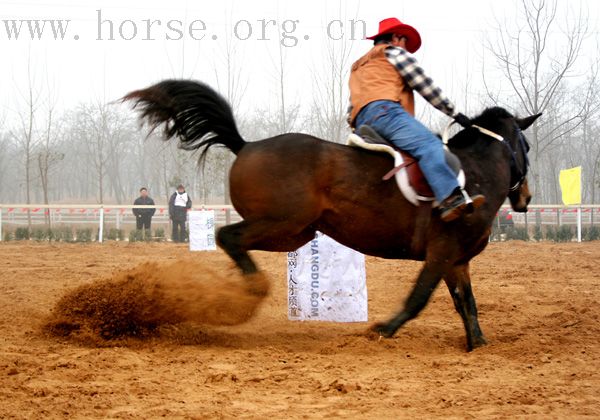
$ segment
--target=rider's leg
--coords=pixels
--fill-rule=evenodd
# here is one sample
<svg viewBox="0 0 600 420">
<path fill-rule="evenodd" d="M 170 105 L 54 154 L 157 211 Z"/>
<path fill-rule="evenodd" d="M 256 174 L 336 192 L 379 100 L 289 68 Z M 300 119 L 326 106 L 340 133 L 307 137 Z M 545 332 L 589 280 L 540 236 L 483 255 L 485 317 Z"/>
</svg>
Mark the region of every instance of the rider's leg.
<svg viewBox="0 0 600 420">
<path fill-rule="evenodd" d="M 457 218 L 466 209 L 480 206 L 486 199 L 480 195 L 474 196 L 472 200 L 460 187 L 456 176 L 446 162 L 442 142 L 422 124 L 404 110 L 400 104 L 390 101 L 376 101 L 366 106 L 357 116 L 356 125 L 367 124 L 398 147 L 409 153 L 418 160 L 423 173 L 440 205 L 440 216 L 443 221 L 451 221 Z"/>
<path fill-rule="evenodd" d="M 404 110 L 401 105 L 390 101 L 376 101 L 366 106 L 359 114 L 356 122 L 357 126 L 367 124 L 398 147 L 407 152 L 417 159 L 425 177 L 432 189 L 437 201 L 441 203 L 453 193 L 459 186 L 456 176 L 446 163 L 443 148 L 443 143 L 422 124 Z"/>
</svg>

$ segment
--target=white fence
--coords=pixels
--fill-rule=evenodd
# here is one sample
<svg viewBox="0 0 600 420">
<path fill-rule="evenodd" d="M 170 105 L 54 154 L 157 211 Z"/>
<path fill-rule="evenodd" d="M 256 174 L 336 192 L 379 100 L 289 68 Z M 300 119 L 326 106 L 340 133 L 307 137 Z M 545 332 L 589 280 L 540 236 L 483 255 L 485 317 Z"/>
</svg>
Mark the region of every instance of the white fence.
<svg viewBox="0 0 600 420">
<path fill-rule="evenodd" d="M 511 211 L 514 223 L 517 225 L 532 225 L 538 222 L 543 225 L 577 225 L 579 216 L 583 225 L 600 225 L 600 205 L 582 205 L 577 207 L 569 206 L 543 205 L 530 205 L 528 213 L 519 213 Z M 501 210 L 511 210 L 510 206 L 503 206 Z"/>
<path fill-rule="evenodd" d="M 579 243 L 582 239 L 582 232 L 583 226 L 591 226 L 600 224 L 600 205 L 561 206 L 553 205 L 530 205 L 527 213 L 510 212 L 514 226 L 524 226 L 528 231 L 530 226 L 541 225 L 552 225 L 556 226 L 567 225 L 575 225 L 577 234 L 576 237 Z M 502 206 L 499 215 L 511 210 L 509 206 Z M 497 226 L 502 226 L 502 220 L 498 217 L 495 222 Z"/>
<path fill-rule="evenodd" d="M 30 216 L 32 226 L 43 226 L 49 220 L 52 225 L 90 225 L 98 227 L 98 240 L 102 242 L 105 228 L 113 227 L 119 229 L 135 228 L 136 221 L 132 213 L 132 208 L 156 208 L 156 212 L 152 220 L 153 227 L 163 227 L 166 231 L 170 223 L 168 215 L 168 207 L 163 205 L 152 206 L 67 204 L 49 205 L 35 204 L 31 205 L 15 204 L 0 204 L 0 241 L 3 241 L 3 230 L 7 225 L 19 227 L 28 225 Z M 539 223 L 545 225 L 578 225 L 578 239 L 580 240 L 582 226 L 600 224 L 600 205 L 582 205 L 578 207 L 557 205 L 529 205 L 529 213 L 521 213 L 511 212 L 513 223 L 517 225 L 528 227 Z M 210 209 L 215 210 L 215 221 L 217 225 L 224 225 L 240 221 L 242 217 L 229 205 L 202 205 L 193 207 L 194 210 Z M 501 211 L 510 210 L 510 206 L 503 206 Z"/>
<path fill-rule="evenodd" d="M 135 229 L 136 223 L 135 217 L 131 211 L 135 208 L 156 208 L 156 212 L 152 219 L 152 227 L 163 227 L 166 231 L 170 223 L 167 206 L 162 205 L 150 206 L 116 205 L 87 205 L 83 204 L 67 205 L 49 205 L 35 204 L 31 205 L 15 204 L 0 204 L 0 241 L 4 239 L 3 230 L 7 225 L 17 227 L 28 226 L 30 217 L 32 226 L 45 226 L 49 220 L 52 226 L 62 225 L 97 226 L 98 230 L 98 241 L 102 242 L 104 238 L 104 229 L 111 227 L 118 229 Z M 217 225 L 223 225 L 238 222 L 241 218 L 231 205 L 202 205 L 200 206 L 193 206 L 192 210 L 210 209 L 215 211 L 215 221 Z"/>
</svg>

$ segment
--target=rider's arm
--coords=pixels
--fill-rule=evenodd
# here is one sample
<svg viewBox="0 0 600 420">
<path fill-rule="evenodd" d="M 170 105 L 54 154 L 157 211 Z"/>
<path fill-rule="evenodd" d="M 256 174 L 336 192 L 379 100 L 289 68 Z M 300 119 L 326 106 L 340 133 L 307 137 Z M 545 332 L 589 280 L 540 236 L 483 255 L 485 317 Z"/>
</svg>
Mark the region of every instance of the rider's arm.
<svg viewBox="0 0 600 420">
<path fill-rule="evenodd" d="M 416 91 L 434 107 L 453 118 L 457 113 L 454 105 L 434 83 L 432 79 L 427 76 L 422 68 L 417 62 L 415 58 L 402 48 L 393 46 L 388 46 L 385 51 L 386 58 L 397 70 L 409 86 Z"/>
</svg>

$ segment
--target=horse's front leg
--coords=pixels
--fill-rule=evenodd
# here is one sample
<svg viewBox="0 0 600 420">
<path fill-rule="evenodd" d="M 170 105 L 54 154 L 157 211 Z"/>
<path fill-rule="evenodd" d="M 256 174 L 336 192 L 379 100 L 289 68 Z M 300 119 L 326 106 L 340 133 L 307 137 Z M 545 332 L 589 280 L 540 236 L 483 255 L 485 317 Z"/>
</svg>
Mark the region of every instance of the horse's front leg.
<svg viewBox="0 0 600 420">
<path fill-rule="evenodd" d="M 417 316 L 426 305 L 432 293 L 435 289 L 444 274 L 445 268 L 446 270 L 448 265 L 430 261 L 426 262 L 418 277 L 417 281 L 413 288 L 402 309 L 391 319 L 388 322 L 375 324 L 372 329 L 376 332 L 385 337 L 392 337 L 395 333 L 403 324 Z"/>
<path fill-rule="evenodd" d="M 469 269 L 469 263 L 455 266 L 446 272 L 444 279 L 453 299 L 455 307 L 462 319 L 465 327 L 467 339 L 467 349 L 469 351 L 487 344 L 479 325 L 476 303 L 472 292 Z"/>
</svg>

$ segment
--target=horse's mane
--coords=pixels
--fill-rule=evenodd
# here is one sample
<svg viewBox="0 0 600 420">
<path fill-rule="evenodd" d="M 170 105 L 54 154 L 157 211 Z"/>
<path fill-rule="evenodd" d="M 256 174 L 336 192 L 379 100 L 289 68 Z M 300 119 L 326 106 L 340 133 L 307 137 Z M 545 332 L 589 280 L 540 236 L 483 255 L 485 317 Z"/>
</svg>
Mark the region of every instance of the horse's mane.
<svg viewBox="0 0 600 420">
<path fill-rule="evenodd" d="M 514 116 L 505 109 L 500 107 L 491 107 L 486 109 L 479 115 L 471 120 L 473 124 L 483 127 L 495 132 L 501 131 L 506 119 L 514 118 Z M 468 128 L 461 131 L 449 140 L 449 146 L 455 148 L 462 148 L 474 146 L 476 147 L 478 144 L 485 145 L 489 143 L 478 141 L 481 137 L 480 132 L 474 128 Z"/>
<path fill-rule="evenodd" d="M 500 128 L 503 119 L 509 119 L 515 117 L 505 109 L 500 107 L 491 107 L 486 109 L 478 116 L 472 119 L 472 122 L 475 124 L 492 130 L 497 127 Z"/>
</svg>

